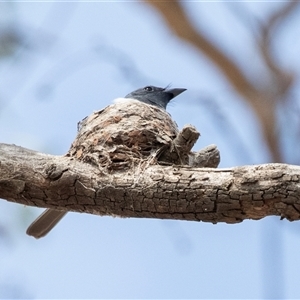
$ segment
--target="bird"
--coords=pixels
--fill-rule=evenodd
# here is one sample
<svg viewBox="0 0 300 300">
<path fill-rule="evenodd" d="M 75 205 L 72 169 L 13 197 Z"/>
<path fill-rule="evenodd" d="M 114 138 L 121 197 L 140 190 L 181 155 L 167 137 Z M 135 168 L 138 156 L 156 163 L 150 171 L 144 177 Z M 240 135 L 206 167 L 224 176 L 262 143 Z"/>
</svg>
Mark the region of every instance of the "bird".
<svg viewBox="0 0 300 300">
<path fill-rule="evenodd" d="M 150 105 L 156 106 L 163 109 L 166 109 L 168 103 L 174 98 L 183 92 L 187 90 L 183 88 L 172 88 L 174 89 L 163 88 L 152 86 L 146 86 L 146 87 L 138 89 L 132 92 L 125 96 L 125 99 L 132 99 L 137 100 Z"/>
<path fill-rule="evenodd" d="M 139 101 L 145 103 L 149 105 L 155 106 L 161 109 L 166 110 L 168 103 L 177 96 L 187 90 L 184 88 L 169 88 L 167 87 L 163 88 L 150 85 L 138 89 L 128 94 L 123 98 L 118 98 L 113 101 L 115 103 L 126 101 Z M 67 212 L 65 211 L 53 209 L 46 209 L 42 214 L 33 221 L 26 231 L 27 235 L 32 236 L 38 239 L 39 238 L 43 237 L 49 233 L 61 219 L 65 216 Z"/>
</svg>

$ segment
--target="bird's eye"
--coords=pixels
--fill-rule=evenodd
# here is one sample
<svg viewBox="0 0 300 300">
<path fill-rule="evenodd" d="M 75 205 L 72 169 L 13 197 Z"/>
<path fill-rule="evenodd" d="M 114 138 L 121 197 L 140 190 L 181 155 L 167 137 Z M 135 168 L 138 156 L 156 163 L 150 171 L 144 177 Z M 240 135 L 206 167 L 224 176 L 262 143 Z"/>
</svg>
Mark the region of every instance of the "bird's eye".
<svg viewBox="0 0 300 300">
<path fill-rule="evenodd" d="M 144 88 L 144 90 L 149 92 L 154 90 L 153 89 L 151 86 L 148 86 Z"/>
</svg>

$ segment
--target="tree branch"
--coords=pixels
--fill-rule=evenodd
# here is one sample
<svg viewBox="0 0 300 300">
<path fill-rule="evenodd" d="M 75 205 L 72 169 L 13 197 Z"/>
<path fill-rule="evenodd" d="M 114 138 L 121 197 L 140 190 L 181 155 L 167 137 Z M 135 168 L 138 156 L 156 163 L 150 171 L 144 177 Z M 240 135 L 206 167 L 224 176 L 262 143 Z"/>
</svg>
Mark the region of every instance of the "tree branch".
<svg viewBox="0 0 300 300">
<path fill-rule="evenodd" d="M 300 167 L 281 165 L 272 165 L 241 167 L 220 170 L 200 167 L 218 165 L 220 158 L 218 149 L 213 145 L 196 152 L 190 151 L 199 135 L 195 128 L 188 125 L 179 131 L 176 124 L 164 109 L 133 100 L 111 105 L 102 110 L 95 112 L 80 122 L 77 136 L 66 156 L 56 156 L 40 153 L 13 145 L 0 144 L 0 197 L 9 201 L 32 206 L 52 208 L 62 211 L 73 211 L 112 216 L 191 220 L 196 221 L 237 223 L 245 219 L 259 219 L 268 215 L 277 215 L 293 220 L 300 219 L 299 185 Z"/>
<path fill-rule="evenodd" d="M 238 167 L 230 169 L 220 169 L 194 168 L 186 166 L 170 166 L 152 165 L 142 170 L 137 168 L 133 170 L 123 171 L 115 171 L 110 174 L 101 172 L 99 168 L 69 157 L 55 156 L 40 153 L 13 145 L 0 144 L 0 197 L 9 201 L 31 206 L 53 208 L 69 211 L 124 217 L 151 218 L 202 221 L 215 223 L 219 222 L 236 223 L 248 219 L 259 219 L 273 214 L 292 221 L 300 219 L 300 167 L 282 164 L 272 164 Z"/>
<path fill-rule="evenodd" d="M 257 43 L 262 57 L 265 63 L 269 70 L 270 74 L 275 82 L 273 84 L 276 88 L 273 89 L 273 97 L 280 100 L 280 97 L 284 96 L 287 91 L 295 80 L 295 75 L 291 71 L 287 71 L 282 68 L 274 57 L 271 47 L 274 30 L 275 26 L 283 23 L 299 5 L 299 2 L 295 1 L 287 1 L 279 10 L 274 12 L 267 20 L 266 24 L 261 25 L 261 36 Z"/>
<path fill-rule="evenodd" d="M 215 45 L 210 42 L 199 29 L 195 28 L 190 21 L 187 16 L 179 1 L 159 1 L 147 0 L 146 2 L 153 6 L 163 17 L 172 31 L 180 38 L 191 44 L 206 55 L 211 61 L 215 63 L 239 94 L 243 96 L 247 95 L 247 99 L 251 95 L 256 94 L 256 89 L 246 77 L 245 75 L 239 67 Z"/>
</svg>

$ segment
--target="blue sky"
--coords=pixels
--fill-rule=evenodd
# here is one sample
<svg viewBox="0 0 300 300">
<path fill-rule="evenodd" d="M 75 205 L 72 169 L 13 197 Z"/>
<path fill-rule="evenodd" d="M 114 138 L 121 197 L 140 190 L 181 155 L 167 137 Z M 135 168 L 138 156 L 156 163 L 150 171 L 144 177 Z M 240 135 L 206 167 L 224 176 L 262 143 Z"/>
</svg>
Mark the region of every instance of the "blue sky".
<svg viewBox="0 0 300 300">
<path fill-rule="evenodd" d="M 214 143 L 220 148 L 222 161 L 220 167 L 269 162 L 269 156 L 253 114 L 240 100 L 216 68 L 192 47 L 174 37 L 154 9 L 144 3 L 134 2 L 17 2 L 13 3 L 0 3 L 7 16 L 6 23 L 22 32 L 22 45 L 12 57 L 0 61 L 0 127 L 0 142 L 12 143 L 43 152 L 59 155 L 66 153 L 76 134 L 77 122 L 94 111 L 109 105 L 113 99 L 123 96 L 135 89 L 147 85 L 182 87 L 189 89 L 168 106 L 168 110 L 180 127 L 188 123 L 195 125 L 202 134 L 195 149 Z M 138 219 L 122 219 L 74 213 L 67 215 L 47 237 L 37 240 L 25 235 L 26 228 L 41 210 L 0 201 L 0 227 L 3 237 L 0 249 L 0 298 L 78 298 L 272 298 L 276 297 L 295 298 L 299 296 L 300 288 L 298 283 L 300 262 L 298 258 L 299 236 L 299 225 L 271 217 L 260 221 L 248 221 L 234 225 Z M 235 4 L 192 2 L 184 4 L 191 17 L 229 56 L 233 57 L 245 68 L 252 62 L 254 78 L 260 67 L 251 38 L 245 26 L 231 11 Z M 289 49 L 287 58 L 279 51 L 279 56 L 288 66 L 299 51 L 299 27 L 294 24 L 279 49 Z M 281 3 L 243 3 L 243 9 L 255 18 L 263 18 Z"/>
</svg>

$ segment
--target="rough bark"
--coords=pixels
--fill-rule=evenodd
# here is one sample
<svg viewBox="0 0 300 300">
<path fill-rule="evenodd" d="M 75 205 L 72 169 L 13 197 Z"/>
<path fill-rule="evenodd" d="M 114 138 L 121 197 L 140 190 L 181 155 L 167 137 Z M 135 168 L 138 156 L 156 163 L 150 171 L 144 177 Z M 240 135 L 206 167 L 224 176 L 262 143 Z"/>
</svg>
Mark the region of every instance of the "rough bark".
<svg viewBox="0 0 300 300">
<path fill-rule="evenodd" d="M 152 165 L 124 171 L 118 171 L 99 175 L 98 167 L 67 157 L 47 155 L 13 145 L 1 144 L 0 151 L 1 162 L 0 181 L 0 197 L 9 201 L 27 205 L 41 207 L 58 208 L 64 210 L 111 216 L 189 220 L 196 221 L 237 223 L 245 219 L 258 219 L 271 215 L 275 215 L 292 221 L 300 219 L 300 187 L 299 183 L 300 167 L 282 164 L 272 164 L 238 167 L 226 169 L 195 168 L 187 166 L 172 166 Z"/>
<path fill-rule="evenodd" d="M 0 144 L 0 198 L 26 205 L 112 216 L 191 220 L 196 221 L 237 223 L 245 219 L 258 219 L 270 215 L 275 215 L 292 220 L 298 220 L 300 216 L 300 200 L 299 185 L 300 167 L 278 164 L 238 167 L 230 169 L 203 168 L 210 166 L 216 167 L 221 159 L 216 146 L 209 146 L 197 152 L 190 152 L 199 135 L 196 129 L 189 125 L 179 131 L 176 124 L 165 110 L 139 102 L 114 104 L 94 113 L 80 123 L 78 134 L 66 156 L 56 156 L 40 153 L 13 145 Z"/>
</svg>

